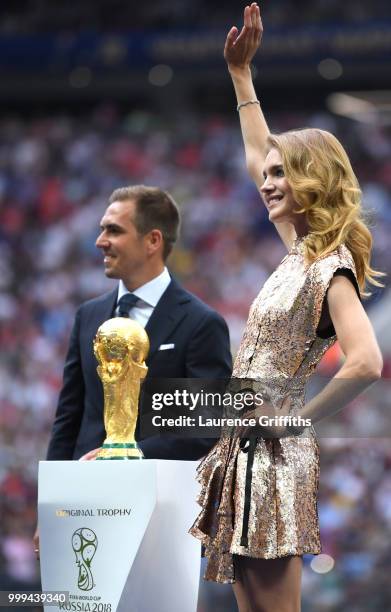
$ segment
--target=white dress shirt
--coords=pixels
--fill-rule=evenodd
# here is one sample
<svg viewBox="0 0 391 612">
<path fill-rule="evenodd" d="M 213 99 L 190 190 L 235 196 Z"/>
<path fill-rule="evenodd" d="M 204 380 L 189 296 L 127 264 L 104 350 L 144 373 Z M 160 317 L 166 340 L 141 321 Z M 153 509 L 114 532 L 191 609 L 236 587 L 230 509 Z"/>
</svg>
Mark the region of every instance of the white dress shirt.
<svg viewBox="0 0 391 612">
<path fill-rule="evenodd" d="M 139 303 L 130 310 L 129 317 L 130 318 L 136 321 L 145 328 L 152 313 L 158 302 L 170 283 L 171 282 L 171 278 L 166 267 L 165 267 L 162 273 L 150 281 L 136 289 L 131 293 L 139 298 Z M 122 296 L 129 292 L 122 280 L 120 280 L 119 285 L 117 303 Z"/>
</svg>

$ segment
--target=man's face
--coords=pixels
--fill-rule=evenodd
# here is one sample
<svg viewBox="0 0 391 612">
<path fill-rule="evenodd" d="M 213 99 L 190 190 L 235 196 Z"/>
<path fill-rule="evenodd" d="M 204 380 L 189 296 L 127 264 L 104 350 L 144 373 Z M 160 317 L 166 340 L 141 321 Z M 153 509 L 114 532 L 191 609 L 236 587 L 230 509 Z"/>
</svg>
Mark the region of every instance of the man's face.
<svg viewBox="0 0 391 612">
<path fill-rule="evenodd" d="M 116 201 L 109 205 L 105 212 L 100 224 L 101 232 L 96 241 L 96 246 L 102 250 L 104 257 L 105 274 L 109 278 L 122 279 L 125 284 L 130 281 L 148 266 L 148 238 L 139 234 L 134 224 L 136 206 L 133 200 Z"/>
</svg>

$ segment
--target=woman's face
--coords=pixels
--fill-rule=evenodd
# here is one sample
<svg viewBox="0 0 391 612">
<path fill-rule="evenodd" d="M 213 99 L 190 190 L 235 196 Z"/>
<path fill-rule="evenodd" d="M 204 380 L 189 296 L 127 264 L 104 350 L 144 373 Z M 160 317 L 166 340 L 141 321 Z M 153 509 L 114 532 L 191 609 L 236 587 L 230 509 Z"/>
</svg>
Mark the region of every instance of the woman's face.
<svg viewBox="0 0 391 612">
<path fill-rule="evenodd" d="M 293 211 L 300 209 L 293 197 L 292 191 L 288 181 L 285 176 L 280 153 L 277 149 L 272 148 L 265 159 L 263 171 L 264 182 L 260 189 L 266 207 L 269 213 L 269 220 L 274 223 L 284 222 L 297 223 L 297 216 Z"/>
</svg>

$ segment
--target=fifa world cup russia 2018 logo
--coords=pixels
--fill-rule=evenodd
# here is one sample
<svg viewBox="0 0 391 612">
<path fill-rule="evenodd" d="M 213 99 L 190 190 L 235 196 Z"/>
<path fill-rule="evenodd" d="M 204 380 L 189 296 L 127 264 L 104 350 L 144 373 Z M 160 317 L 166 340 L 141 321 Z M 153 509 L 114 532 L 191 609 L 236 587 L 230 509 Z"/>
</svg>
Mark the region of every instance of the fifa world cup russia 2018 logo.
<svg viewBox="0 0 391 612">
<path fill-rule="evenodd" d="M 96 551 L 98 544 L 97 535 L 89 528 L 79 528 L 72 534 L 72 547 L 76 557 L 76 563 L 79 569 L 78 578 L 78 588 L 84 591 L 89 591 L 95 586 L 91 569 L 91 563 Z"/>
</svg>

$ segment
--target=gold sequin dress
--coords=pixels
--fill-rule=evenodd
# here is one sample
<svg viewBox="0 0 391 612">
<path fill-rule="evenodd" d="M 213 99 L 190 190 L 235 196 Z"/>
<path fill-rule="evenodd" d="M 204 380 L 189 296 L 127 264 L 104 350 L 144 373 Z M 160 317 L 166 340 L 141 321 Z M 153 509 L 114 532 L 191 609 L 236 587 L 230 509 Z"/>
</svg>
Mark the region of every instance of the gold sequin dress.
<svg viewBox="0 0 391 612">
<path fill-rule="evenodd" d="M 319 475 L 319 448 L 313 429 L 307 430 L 302 436 L 273 439 L 256 438 L 252 449 L 244 453 L 237 437 L 223 435 L 200 464 L 198 470 L 201 492 L 198 501 L 202 509 L 189 532 L 203 542 L 208 563 L 205 579 L 219 582 L 235 582 L 232 554 L 268 559 L 307 553 L 317 554 L 321 551 L 317 509 L 317 495 Z M 288 393 L 291 399 L 290 410 L 299 415 L 305 400 L 305 384 L 326 350 L 335 342 L 335 334 L 328 338 L 320 338 L 317 334 L 324 299 L 333 275 L 338 269 L 348 270 L 356 276 L 354 261 L 349 250 L 343 244 L 330 254 L 307 266 L 304 257 L 304 237 L 295 240 L 291 250 L 267 281 L 251 307 L 246 327 L 234 366 L 233 377 L 253 380 L 264 397 L 278 407 Z"/>
</svg>

